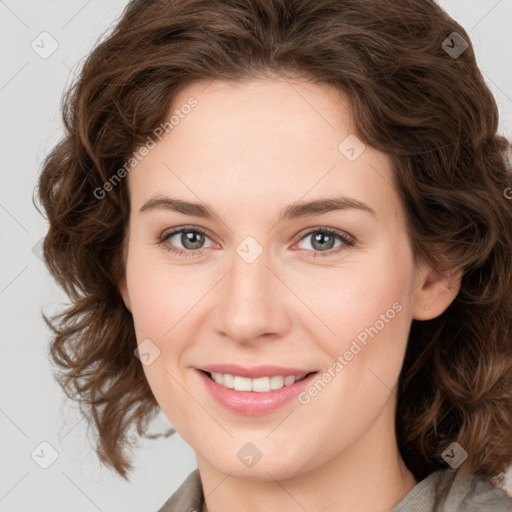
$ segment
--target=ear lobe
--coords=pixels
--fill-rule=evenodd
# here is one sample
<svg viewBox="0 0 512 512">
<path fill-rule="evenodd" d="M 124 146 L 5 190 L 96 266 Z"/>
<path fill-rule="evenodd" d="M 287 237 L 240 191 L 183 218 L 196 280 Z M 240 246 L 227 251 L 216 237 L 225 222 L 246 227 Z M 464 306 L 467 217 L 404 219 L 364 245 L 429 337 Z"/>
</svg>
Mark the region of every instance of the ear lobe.
<svg viewBox="0 0 512 512">
<path fill-rule="evenodd" d="M 463 269 L 449 271 L 448 273 L 443 274 L 439 271 L 431 267 L 421 273 L 422 277 L 414 293 L 413 307 L 412 311 L 414 320 L 429 320 L 437 317 L 443 313 L 453 301 L 457 295 L 460 289 L 460 283 L 463 273 Z"/>
</svg>

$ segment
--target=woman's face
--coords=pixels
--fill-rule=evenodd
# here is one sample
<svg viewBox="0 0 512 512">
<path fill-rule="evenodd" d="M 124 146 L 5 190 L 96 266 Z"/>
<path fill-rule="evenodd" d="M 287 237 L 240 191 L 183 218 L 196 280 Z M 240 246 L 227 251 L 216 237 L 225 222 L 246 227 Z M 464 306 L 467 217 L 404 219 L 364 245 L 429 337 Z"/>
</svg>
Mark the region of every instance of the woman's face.
<svg viewBox="0 0 512 512">
<path fill-rule="evenodd" d="M 192 446 L 199 460 L 224 473 L 249 478 L 285 478 L 320 466 L 381 431 L 392 432 L 396 387 L 412 318 L 421 318 L 425 306 L 427 269 L 415 267 L 406 230 L 404 214 L 395 189 L 388 157 L 354 138 L 348 100 L 325 85 L 277 80 L 262 81 L 197 83 L 183 90 L 174 101 L 172 127 L 129 174 L 131 209 L 127 247 L 126 280 L 121 286 L 125 303 L 132 313 L 145 373 L 159 405 L 177 431 Z M 212 381 L 205 371 L 228 375 Z M 299 377 L 317 372 L 294 384 L 290 374 Z"/>
</svg>

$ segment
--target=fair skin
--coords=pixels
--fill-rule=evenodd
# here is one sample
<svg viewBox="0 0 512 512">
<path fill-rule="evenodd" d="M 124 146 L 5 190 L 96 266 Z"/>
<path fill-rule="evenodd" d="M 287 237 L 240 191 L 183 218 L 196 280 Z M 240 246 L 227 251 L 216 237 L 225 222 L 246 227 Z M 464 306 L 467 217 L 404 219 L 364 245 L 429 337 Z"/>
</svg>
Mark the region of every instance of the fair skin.
<svg viewBox="0 0 512 512">
<path fill-rule="evenodd" d="M 198 105 L 142 159 L 128 177 L 131 205 L 126 258 L 126 278 L 119 284 L 126 306 L 132 312 L 138 344 L 149 338 L 161 353 L 144 371 L 159 405 L 177 431 L 195 452 L 206 501 L 203 512 L 259 512 L 336 510 L 342 512 L 387 511 L 400 501 L 417 483 L 399 455 L 394 428 L 396 388 L 412 319 L 427 320 L 442 313 L 458 293 L 459 279 L 443 277 L 428 265 L 414 263 L 402 207 L 393 184 L 390 158 L 369 146 L 352 162 L 337 149 L 341 141 L 354 132 L 349 101 L 328 86 L 276 78 L 247 80 L 242 83 L 215 82 L 191 84 L 176 97 L 170 113 L 194 96 Z M 214 400 L 204 385 L 198 366 L 219 363 L 289 366 L 326 371 L 364 329 L 371 326 L 397 302 L 403 307 L 307 405 L 295 399 L 275 411 L 255 416 L 233 412 Z M 335 196 L 356 199 L 374 210 L 348 208 L 278 221 L 282 209 L 299 200 L 304 202 Z M 139 209 L 156 195 L 209 205 L 218 216 L 209 219 L 160 207 Z M 338 239 L 324 252 L 306 229 L 329 227 L 351 237 L 353 246 Z M 192 228 L 203 228 L 207 232 L 202 245 L 185 245 L 180 233 L 158 245 L 157 238 L 182 225 L 190 229 L 192 241 L 201 236 Z M 255 239 L 263 252 L 250 264 L 235 251 L 248 235 Z M 256 464 L 247 468 L 236 453 L 249 441 L 263 454 Z M 191 253 L 188 257 L 167 251 L 172 247 Z"/>
</svg>

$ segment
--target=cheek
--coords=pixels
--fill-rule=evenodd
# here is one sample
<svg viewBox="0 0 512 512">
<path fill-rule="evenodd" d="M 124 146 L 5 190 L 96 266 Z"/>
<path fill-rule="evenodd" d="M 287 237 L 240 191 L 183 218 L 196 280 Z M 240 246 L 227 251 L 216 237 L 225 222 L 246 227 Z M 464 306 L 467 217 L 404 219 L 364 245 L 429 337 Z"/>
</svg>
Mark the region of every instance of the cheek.
<svg viewBox="0 0 512 512">
<path fill-rule="evenodd" d="M 147 248 L 143 242 L 136 243 L 132 236 L 133 244 L 129 250 L 127 261 L 127 284 L 137 338 L 139 342 L 146 337 L 154 337 L 155 341 L 162 338 L 172 327 L 178 319 L 185 296 L 183 286 L 183 273 L 174 270 L 162 264 L 162 258 L 157 258 L 159 250 L 152 247 Z"/>
<path fill-rule="evenodd" d="M 180 393 L 172 376 L 182 380 L 183 356 L 194 339 L 191 335 L 197 328 L 198 315 L 201 311 L 201 299 L 212 285 L 205 279 L 201 279 L 194 265 L 185 265 L 180 268 L 167 264 L 161 254 L 151 246 L 150 250 L 140 241 L 131 248 L 128 255 L 126 273 L 132 313 L 137 342 L 147 344 L 154 353 L 159 354 L 152 364 L 143 366 L 146 377 L 158 400 L 161 393 Z"/>
<path fill-rule="evenodd" d="M 326 335 L 319 336 L 317 331 L 316 339 L 333 361 L 341 356 L 342 372 L 351 382 L 351 387 L 354 392 L 358 386 L 361 392 L 369 386 L 379 385 L 378 379 L 391 387 L 400 371 L 407 342 L 410 325 L 410 289 L 412 262 L 405 247 L 402 258 L 397 258 L 394 251 L 385 251 L 373 255 L 365 261 L 364 265 L 351 267 L 345 271 L 333 272 L 320 281 L 315 280 L 314 295 L 310 291 L 312 310 L 319 313 L 323 324 L 328 327 L 328 331 L 322 328 Z M 370 376 L 369 369 L 377 375 L 379 379 Z M 370 396 L 363 392 L 360 396 Z"/>
<path fill-rule="evenodd" d="M 367 258 L 361 264 L 331 269 L 322 275 L 316 271 L 310 281 L 304 273 L 300 280 L 295 279 L 297 294 L 302 298 L 311 311 L 318 313 L 318 317 L 331 333 L 333 339 L 352 338 L 359 332 L 378 321 L 382 313 L 394 320 L 396 309 L 404 310 L 409 305 L 411 264 L 406 258 L 398 263 L 393 255 L 379 254 L 378 257 Z M 401 307 L 392 308 L 395 303 L 399 303 Z"/>
</svg>

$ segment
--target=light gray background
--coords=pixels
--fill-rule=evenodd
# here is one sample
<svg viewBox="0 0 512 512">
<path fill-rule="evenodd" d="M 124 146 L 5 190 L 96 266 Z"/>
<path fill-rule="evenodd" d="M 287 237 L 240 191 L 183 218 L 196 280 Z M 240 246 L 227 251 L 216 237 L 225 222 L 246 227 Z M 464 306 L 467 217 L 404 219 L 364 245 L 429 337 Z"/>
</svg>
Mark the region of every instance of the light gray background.
<svg viewBox="0 0 512 512">
<path fill-rule="evenodd" d="M 101 466 L 92 448 L 94 440 L 73 404 L 66 400 L 52 376 L 46 353 L 49 333 L 40 315 L 43 304 L 47 312 L 54 310 L 64 298 L 52 281 L 37 254 L 38 244 L 45 233 L 46 224 L 32 205 L 32 192 L 36 183 L 42 160 L 61 135 L 60 99 L 78 65 L 108 28 L 120 15 L 127 0 L 76 0 L 72 1 L 0 0 L 1 47 L 0 82 L 0 149 L 1 153 L 0 220 L 1 231 L 0 272 L 1 343 L 0 374 L 0 511 L 71 511 L 75 512 L 114 511 L 156 511 L 196 466 L 193 450 L 176 434 L 167 440 L 144 441 L 136 452 L 135 468 L 129 484 L 112 472 Z M 443 0 L 440 4 L 468 30 L 476 51 L 479 64 L 497 100 L 501 114 L 500 131 L 511 139 L 512 133 L 512 30 L 512 0 Z M 48 59 L 42 59 L 30 45 L 44 30 L 58 42 L 58 48 Z M 46 440 L 58 453 L 56 461 L 47 469 L 41 469 L 30 456 L 37 447 L 40 462 L 49 461 L 50 449 L 38 446 Z M 170 424 L 161 413 L 152 431 L 164 431 Z M 508 472 L 507 490 L 512 493 L 512 471 Z"/>
</svg>

